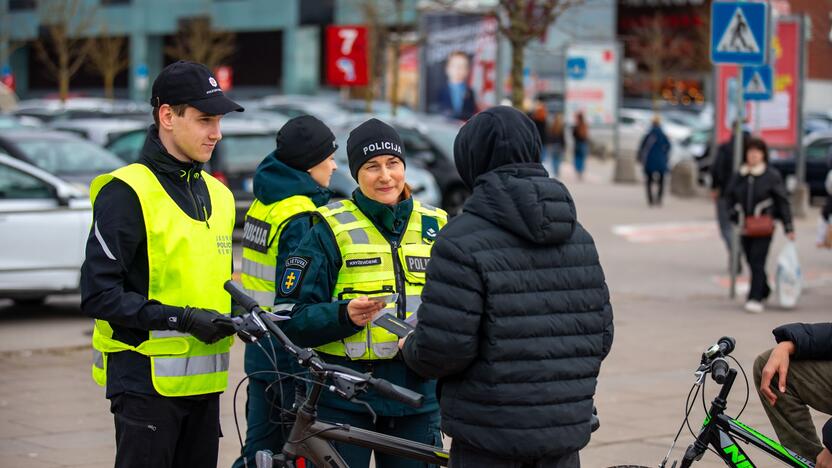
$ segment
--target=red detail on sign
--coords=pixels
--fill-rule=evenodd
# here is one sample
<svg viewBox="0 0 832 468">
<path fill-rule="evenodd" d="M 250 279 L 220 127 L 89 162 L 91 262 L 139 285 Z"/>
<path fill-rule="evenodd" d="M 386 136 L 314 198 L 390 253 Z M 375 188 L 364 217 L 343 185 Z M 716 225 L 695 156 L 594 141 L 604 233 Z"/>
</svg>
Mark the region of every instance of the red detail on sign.
<svg viewBox="0 0 832 468">
<path fill-rule="evenodd" d="M 776 35 L 773 39 L 772 46 L 775 50 L 774 71 L 774 96 L 772 101 L 765 101 L 758 105 L 746 104 L 746 122 L 756 134 L 765 140 L 769 146 L 777 148 L 795 148 L 799 144 L 798 125 L 798 107 L 800 79 L 800 50 L 801 44 L 799 23 L 793 20 L 782 19 L 777 22 Z M 723 65 L 716 68 L 716 123 L 717 141 L 721 143 L 729 140 L 732 133 L 730 118 L 727 114 L 729 107 L 734 107 L 729 101 L 728 82 L 733 79 L 740 80 L 739 68 L 734 65 Z M 756 122 L 761 122 L 759 131 L 755 128 Z M 758 117 L 755 112 L 762 113 Z"/>
<path fill-rule="evenodd" d="M 602 56 L 604 62 L 608 62 L 612 60 L 613 58 L 613 54 L 611 50 L 604 50 Z"/>
<path fill-rule="evenodd" d="M 326 30 L 326 75 L 327 83 L 333 86 L 363 86 L 368 84 L 368 52 L 367 27 L 358 25 L 340 25 L 338 26 L 328 26 Z"/>
<path fill-rule="evenodd" d="M 7 87 L 12 91 L 16 91 L 16 84 L 14 74 L 11 73 L 0 76 L 0 83 L 1 83 Z"/>
<path fill-rule="evenodd" d="M 220 88 L 225 92 L 231 90 L 233 85 L 233 69 L 229 66 L 221 66 L 214 69 L 214 74 Z"/>
</svg>

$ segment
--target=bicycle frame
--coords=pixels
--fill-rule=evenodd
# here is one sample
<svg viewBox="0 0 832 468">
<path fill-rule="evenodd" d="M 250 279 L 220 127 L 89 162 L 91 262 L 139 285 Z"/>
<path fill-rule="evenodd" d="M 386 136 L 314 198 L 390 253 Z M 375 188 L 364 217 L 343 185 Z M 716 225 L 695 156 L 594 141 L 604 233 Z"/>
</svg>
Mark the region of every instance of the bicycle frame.
<svg viewBox="0 0 832 468">
<path fill-rule="evenodd" d="M 319 467 L 350 468 L 330 442 L 334 441 L 346 443 L 405 458 L 446 467 L 449 461 L 449 454 L 441 448 L 342 424 L 334 424 L 317 420 L 315 410 L 323 388 L 323 378 L 318 376 L 319 384 L 312 387 L 310 394 L 298 412 L 294 424 L 281 454 L 274 456 L 274 460 L 286 467 L 293 467 L 293 461 L 300 457 L 308 459 Z"/>
<path fill-rule="evenodd" d="M 681 468 L 687 468 L 695 461 L 700 460 L 709 445 L 713 448 L 727 466 L 734 468 L 753 468 L 757 467 L 737 442 L 738 440 L 756 447 L 788 466 L 798 468 L 814 468 L 815 464 L 762 434 L 753 428 L 729 417 L 724 414 L 726 399 L 736 376 L 736 370 L 731 369 L 728 374 L 719 394 L 713 401 L 696 441 L 688 448 L 682 461 Z"/>
</svg>

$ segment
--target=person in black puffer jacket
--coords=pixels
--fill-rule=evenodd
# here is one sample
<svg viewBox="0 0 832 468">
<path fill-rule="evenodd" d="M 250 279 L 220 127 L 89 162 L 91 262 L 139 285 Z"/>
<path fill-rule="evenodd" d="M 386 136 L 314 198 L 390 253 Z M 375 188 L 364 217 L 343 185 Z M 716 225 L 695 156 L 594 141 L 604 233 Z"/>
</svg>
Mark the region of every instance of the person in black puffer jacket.
<svg viewBox="0 0 832 468">
<path fill-rule="evenodd" d="M 416 330 L 400 343 L 406 363 L 421 376 L 437 378 L 443 431 L 452 437 L 451 467 L 514 467 L 518 461 L 542 467 L 579 467 L 578 451 L 589 442 L 593 402 L 600 365 L 610 349 L 613 337 L 613 321 L 609 293 L 593 239 L 577 220 L 574 203 L 564 184 L 550 177 L 540 162 L 541 141 L 531 119 L 511 107 L 495 107 L 472 118 L 458 133 L 454 150 L 457 170 L 472 193 L 461 214 L 440 231 L 431 255 Z"/>
<path fill-rule="evenodd" d="M 742 218 L 747 222 L 748 216 L 770 216 L 781 220 L 787 236 L 791 241 L 795 239 L 789 199 L 784 182 L 779 172 L 768 166 L 768 148 L 763 140 L 751 137 L 745 145 L 745 161 L 738 173 L 734 175 L 726 189 L 726 197 L 733 209 L 732 219 L 737 222 Z M 765 265 L 773 234 L 773 230 L 767 235 L 751 235 L 747 232 L 742 233 L 741 241 L 744 253 L 751 271 L 751 280 L 745 310 L 751 313 L 760 313 L 764 311 L 763 303 L 768 297 L 771 291 L 766 278 Z"/>
</svg>

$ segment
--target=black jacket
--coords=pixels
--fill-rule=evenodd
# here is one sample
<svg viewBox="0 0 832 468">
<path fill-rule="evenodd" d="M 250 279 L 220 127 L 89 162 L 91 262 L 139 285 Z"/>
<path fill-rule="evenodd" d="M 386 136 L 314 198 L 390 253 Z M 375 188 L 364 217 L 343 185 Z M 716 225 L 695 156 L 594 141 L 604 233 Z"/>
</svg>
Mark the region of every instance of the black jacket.
<svg viewBox="0 0 832 468">
<path fill-rule="evenodd" d="M 795 346 L 795 352 L 792 359 L 823 360 L 832 360 L 832 323 L 817 323 L 813 324 L 797 323 L 783 325 L 773 330 L 774 335 L 777 342 L 792 341 Z M 832 452 L 832 418 L 824 426 L 822 432 L 824 446 Z"/>
<path fill-rule="evenodd" d="M 183 308 L 161 304 L 148 298 L 148 266 L 146 233 L 140 202 L 135 192 L 124 182 L 114 180 L 103 187 L 96 199 L 93 211 L 93 223 L 86 247 L 86 257 L 81 269 L 82 310 L 87 316 L 108 321 L 112 325 L 115 339 L 136 346 L 149 338 L 148 330 L 169 330 L 169 319 L 181 315 Z M 150 126 L 138 163 L 145 165 L 154 173 L 168 194 L 187 215 L 203 222 L 211 212 L 211 205 L 206 183 L 200 178 L 194 177 L 201 169 L 201 164 L 180 162 L 166 152 L 160 140 L 155 126 Z M 157 394 L 150 379 L 150 359 L 137 353 L 126 351 L 109 355 L 106 392 L 108 398 L 125 391 L 153 395 Z"/>
<path fill-rule="evenodd" d="M 576 221 L 575 206 L 567 189 L 539 165 L 540 141 L 532 121 L 515 110 L 499 107 L 482 112 L 461 129 L 455 148 L 457 168 L 464 181 L 475 186 L 462 214 L 451 221 L 439 234 L 431 256 L 415 333 L 407 339 L 402 353 L 407 363 L 422 376 L 438 378 L 443 431 L 458 441 L 500 457 L 528 460 L 574 452 L 588 444 L 594 392 L 601 362 L 610 350 L 613 336 L 612 311 L 607 287 L 592 236 Z"/>
<path fill-rule="evenodd" d="M 734 174 L 733 163 L 735 141 L 732 135 L 730 140 L 721 144 L 717 147 L 716 154 L 713 159 L 710 167 L 711 183 L 712 190 L 718 191 L 720 196 L 725 196 L 725 190 Z M 743 141 L 747 141 L 750 137 L 750 133 L 743 131 Z"/>
<path fill-rule="evenodd" d="M 776 170 L 767 165 L 763 173 L 756 175 L 745 166 L 741 167 L 740 173 L 735 174 L 725 190 L 725 196 L 729 203 L 735 210 L 739 209 L 745 216 L 767 214 L 781 220 L 787 233 L 793 231 L 792 218 L 788 194 L 781 176 Z"/>
</svg>

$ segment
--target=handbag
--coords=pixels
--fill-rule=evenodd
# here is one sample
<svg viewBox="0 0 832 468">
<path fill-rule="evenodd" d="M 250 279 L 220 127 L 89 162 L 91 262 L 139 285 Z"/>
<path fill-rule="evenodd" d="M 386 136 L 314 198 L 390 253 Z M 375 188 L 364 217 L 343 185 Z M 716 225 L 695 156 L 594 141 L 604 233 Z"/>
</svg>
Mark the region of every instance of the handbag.
<svg viewBox="0 0 832 468">
<path fill-rule="evenodd" d="M 742 235 L 748 237 L 769 237 L 773 235 L 775 228 L 774 219 L 771 215 L 766 214 L 746 216 L 742 232 Z"/>
</svg>

